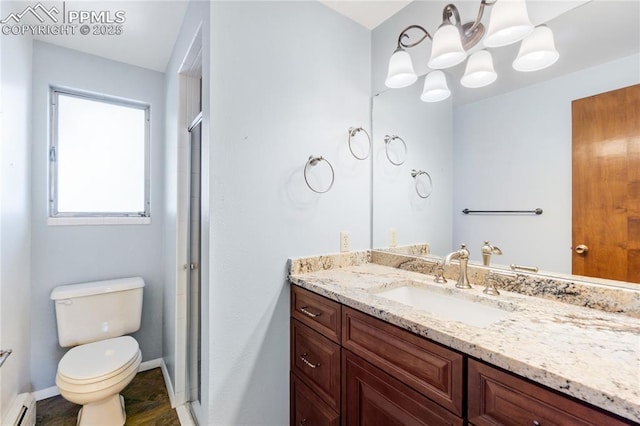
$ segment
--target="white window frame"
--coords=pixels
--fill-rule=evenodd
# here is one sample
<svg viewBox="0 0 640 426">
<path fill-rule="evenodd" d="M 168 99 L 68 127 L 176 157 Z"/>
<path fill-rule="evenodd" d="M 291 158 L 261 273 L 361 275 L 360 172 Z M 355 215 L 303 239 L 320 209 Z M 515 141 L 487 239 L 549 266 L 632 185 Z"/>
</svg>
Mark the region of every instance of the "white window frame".
<svg viewBox="0 0 640 426">
<path fill-rule="evenodd" d="M 48 225 L 81 225 L 104 224 L 146 224 L 150 222 L 150 105 L 145 103 L 116 97 L 72 89 L 50 86 L 50 131 L 48 156 L 49 164 L 49 214 Z M 145 114 L 144 169 L 144 211 L 138 212 L 58 212 L 58 163 L 57 159 L 58 149 L 58 99 L 60 95 L 80 98 L 92 101 L 101 102 L 143 110 Z"/>
</svg>

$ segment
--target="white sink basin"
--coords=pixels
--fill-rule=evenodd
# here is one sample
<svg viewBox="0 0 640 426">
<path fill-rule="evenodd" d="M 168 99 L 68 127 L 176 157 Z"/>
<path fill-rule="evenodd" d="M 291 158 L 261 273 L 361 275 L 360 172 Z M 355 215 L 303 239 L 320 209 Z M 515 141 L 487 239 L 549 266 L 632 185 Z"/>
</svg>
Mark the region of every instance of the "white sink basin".
<svg viewBox="0 0 640 426">
<path fill-rule="evenodd" d="M 411 285 L 405 285 L 375 293 L 375 295 L 427 312 L 442 319 L 456 321 L 477 327 L 485 327 L 505 319 L 509 315 L 510 311 L 467 299 L 453 294 L 449 294 L 427 287 L 418 287 Z"/>
</svg>

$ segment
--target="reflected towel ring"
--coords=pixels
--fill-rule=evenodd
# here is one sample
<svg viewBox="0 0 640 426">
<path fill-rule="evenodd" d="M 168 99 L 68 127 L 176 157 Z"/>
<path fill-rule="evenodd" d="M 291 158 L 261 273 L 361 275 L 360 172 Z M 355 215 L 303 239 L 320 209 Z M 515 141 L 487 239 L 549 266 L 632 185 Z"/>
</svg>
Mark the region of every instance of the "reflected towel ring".
<svg viewBox="0 0 640 426">
<path fill-rule="evenodd" d="M 304 167 L 304 176 L 305 182 L 310 189 L 314 192 L 320 194 L 326 193 L 332 188 L 334 181 L 335 175 L 334 170 L 330 162 L 321 156 L 318 157 L 310 156 Z M 322 161 L 326 162 L 329 167 L 331 171 L 331 180 L 329 186 L 324 190 L 318 190 L 313 187 L 309 182 L 307 175 L 307 171 L 309 166 L 315 166 Z"/>
<path fill-rule="evenodd" d="M 431 195 L 433 186 L 432 179 L 430 175 L 430 174 L 425 171 L 421 170 L 417 170 L 413 169 L 411 173 L 411 175 L 415 180 L 415 188 L 416 192 L 420 198 L 426 199 L 427 198 Z M 418 177 L 421 175 L 426 175 L 428 179 L 429 183 L 428 193 L 426 195 L 422 193 L 421 192 L 419 188 L 419 182 Z"/>
<path fill-rule="evenodd" d="M 349 134 L 348 143 L 349 149 L 351 153 L 356 159 L 360 160 L 364 160 L 368 158 L 370 154 L 371 150 L 371 139 L 369 134 L 364 128 L 360 127 L 355 128 L 351 127 L 348 132 Z M 366 155 L 363 157 L 359 157 L 354 151 L 352 147 L 352 140 L 358 132 L 362 132 L 366 135 L 368 144 Z"/>
<path fill-rule="evenodd" d="M 384 139 L 385 145 L 385 149 L 386 155 L 388 159 L 393 165 L 399 166 L 405 163 L 407 152 L 407 147 L 405 141 L 397 135 L 386 135 Z M 389 155 L 389 146 L 394 140 L 398 140 L 402 143 L 404 150 L 404 155 L 401 161 L 393 161 Z"/>
</svg>

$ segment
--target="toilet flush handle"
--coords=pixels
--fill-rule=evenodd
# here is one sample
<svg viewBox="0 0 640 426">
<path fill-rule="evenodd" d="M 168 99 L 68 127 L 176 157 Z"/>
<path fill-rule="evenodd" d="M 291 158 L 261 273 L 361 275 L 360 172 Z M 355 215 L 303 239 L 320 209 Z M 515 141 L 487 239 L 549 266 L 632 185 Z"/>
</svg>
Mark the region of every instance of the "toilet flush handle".
<svg viewBox="0 0 640 426">
<path fill-rule="evenodd" d="M 62 300 L 56 300 L 56 304 L 65 305 L 71 305 L 72 303 L 73 302 L 69 299 L 66 299 Z"/>
</svg>

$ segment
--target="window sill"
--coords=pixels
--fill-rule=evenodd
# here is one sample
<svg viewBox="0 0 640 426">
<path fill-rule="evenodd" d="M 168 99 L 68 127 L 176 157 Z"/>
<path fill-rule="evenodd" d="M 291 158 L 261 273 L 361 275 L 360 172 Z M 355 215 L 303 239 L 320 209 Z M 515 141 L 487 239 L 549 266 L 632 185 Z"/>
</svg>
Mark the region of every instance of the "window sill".
<svg viewBox="0 0 640 426">
<path fill-rule="evenodd" d="M 83 226 L 88 225 L 92 226 L 103 225 L 146 225 L 151 224 L 151 217 L 49 217 L 47 220 L 47 226 Z"/>
</svg>

